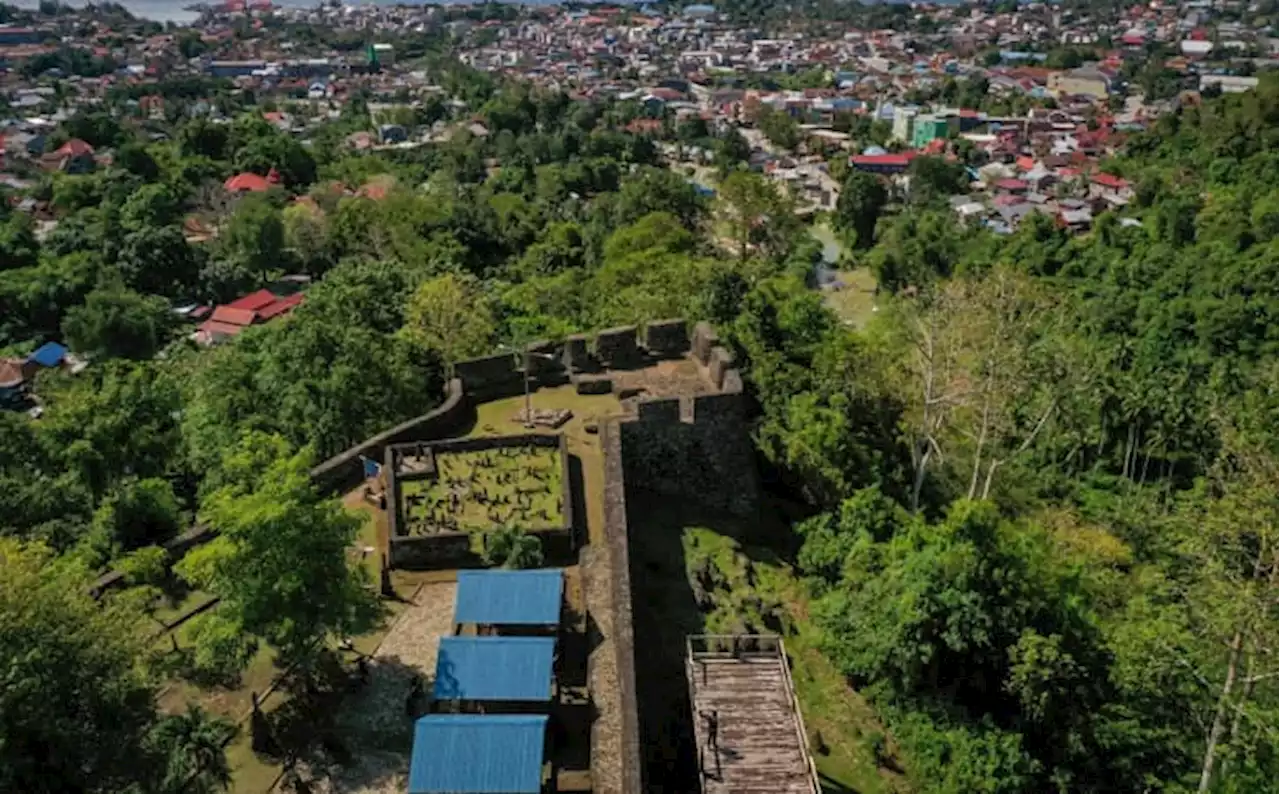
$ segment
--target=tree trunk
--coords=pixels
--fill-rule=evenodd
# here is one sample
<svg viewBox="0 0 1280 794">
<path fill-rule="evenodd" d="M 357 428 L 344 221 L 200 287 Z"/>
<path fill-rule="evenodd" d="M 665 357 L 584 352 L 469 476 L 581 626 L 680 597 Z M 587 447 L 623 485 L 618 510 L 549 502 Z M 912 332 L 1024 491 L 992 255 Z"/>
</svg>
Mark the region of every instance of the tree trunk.
<svg viewBox="0 0 1280 794">
<path fill-rule="evenodd" d="M 911 512 L 915 513 L 919 511 L 920 496 L 928 462 L 932 453 L 932 448 L 927 438 L 919 442 L 923 447 L 923 452 L 919 453 L 919 457 L 914 475 L 911 496 Z"/>
<path fill-rule="evenodd" d="M 1226 728 L 1226 717 L 1236 679 L 1243 646 L 1243 633 L 1238 629 L 1229 646 L 1231 650 L 1226 677 L 1217 705 L 1213 722 L 1210 728 L 1197 794 L 1204 794 L 1209 790 L 1213 775 L 1217 747 Z"/>
<path fill-rule="evenodd" d="M 967 499 L 971 500 L 975 498 L 982 459 L 982 454 L 988 430 L 988 406 L 984 403 L 981 426 L 976 445 Z"/>
<path fill-rule="evenodd" d="M 1245 675 L 1243 688 L 1240 696 L 1236 702 L 1236 708 L 1228 738 L 1228 743 L 1234 743 L 1237 738 L 1244 713 L 1244 707 L 1250 699 L 1254 688 L 1258 679 L 1253 675 L 1255 654 L 1245 653 Z M 1226 775 L 1229 764 L 1229 759 L 1224 759 L 1221 768 L 1221 774 Z"/>
</svg>

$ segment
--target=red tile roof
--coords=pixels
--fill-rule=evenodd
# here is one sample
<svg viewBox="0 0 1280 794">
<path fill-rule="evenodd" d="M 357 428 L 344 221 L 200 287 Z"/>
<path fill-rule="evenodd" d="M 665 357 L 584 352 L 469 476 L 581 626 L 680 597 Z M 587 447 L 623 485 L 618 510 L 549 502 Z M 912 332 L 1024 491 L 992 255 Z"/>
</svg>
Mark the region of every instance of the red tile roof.
<svg viewBox="0 0 1280 794">
<path fill-rule="evenodd" d="M 233 308 L 229 306 L 219 306 L 214 309 L 210 322 L 216 322 L 220 324 L 229 324 L 237 326 L 248 326 L 253 324 L 257 316 L 254 310 Z"/>
<path fill-rule="evenodd" d="M 871 155 L 854 155 L 851 159 L 854 164 L 873 165 L 892 165 L 907 166 L 916 155 L 916 153 L 912 151 L 895 154 Z"/>
<path fill-rule="evenodd" d="M 301 292 L 297 294 L 280 299 L 269 305 L 258 310 L 257 315 L 260 320 L 265 321 L 269 320 L 275 317 L 289 312 L 302 303 L 304 296 Z"/>
<path fill-rule="evenodd" d="M 226 308 L 239 309 L 243 309 L 255 311 L 264 307 L 272 303 L 277 300 L 277 296 L 265 289 L 263 289 L 237 299 L 225 305 Z"/>
<path fill-rule="evenodd" d="M 230 192 L 264 192 L 270 189 L 272 185 L 265 177 L 249 172 L 245 172 L 229 178 L 224 182 L 224 188 Z"/>
<path fill-rule="evenodd" d="M 242 326 L 220 322 L 214 319 L 210 319 L 201 324 L 196 331 L 208 335 L 234 336 L 244 330 Z"/>
<path fill-rule="evenodd" d="M 62 145 L 55 153 L 62 157 L 87 155 L 92 155 L 94 151 L 94 147 L 82 140 L 77 138 L 73 138 Z"/>
<path fill-rule="evenodd" d="M 1128 187 L 1128 181 L 1123 178 L 1106 173 L 1096 173 L 1091 177 L 1091 181 L 1102 186 L 1117 189 Z"/>
</svg>

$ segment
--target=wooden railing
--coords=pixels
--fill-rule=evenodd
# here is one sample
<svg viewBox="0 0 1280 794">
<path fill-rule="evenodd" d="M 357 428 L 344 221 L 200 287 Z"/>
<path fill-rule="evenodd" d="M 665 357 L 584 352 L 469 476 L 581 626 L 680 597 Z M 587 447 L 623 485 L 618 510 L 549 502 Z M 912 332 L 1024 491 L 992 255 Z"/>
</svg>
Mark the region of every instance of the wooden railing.
<svg viewBox="0 0 1280 794">
<path fill-rule="evenodd" d="M 724 659 L 774 657 L 779 659 L 783 669 L 787 697 L 794 716 L 793 726 L 796 730 L 808 772 L 809 784 L 813 794 L 822 794 L 819 778 L 810 748 L 801 710 L 792 682 L 792 673 L 782 637 L 778 635 L 688 635 L 686 639 L 687 659 L 691 661 L 710 659 Z M 686 665 L 686 676 L 693 676 L 692 665 Z"/>
</svg>

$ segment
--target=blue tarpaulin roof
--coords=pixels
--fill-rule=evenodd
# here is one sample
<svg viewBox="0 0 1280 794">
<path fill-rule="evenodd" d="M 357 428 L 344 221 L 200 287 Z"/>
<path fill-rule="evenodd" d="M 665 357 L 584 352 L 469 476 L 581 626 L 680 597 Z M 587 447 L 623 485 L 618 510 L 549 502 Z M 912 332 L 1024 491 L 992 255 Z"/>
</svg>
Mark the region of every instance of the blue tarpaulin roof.
<svg viewBox="0 0 1280 794">
<path fill-rule="evenodd" d="M 68 353 L 67 348 L 55 342 L 47 342 L 30 355 L 29 360 L 34 361 L 44 367 L 55 367 L 59 365 Z"/>
<path fill-rule="evenodd" d="M 438 699 L 493 701 L 526 701 L 542 702 L 550 700 L 555 639 L 548 637 L 481 637 L 445 636 L 440 641 L 433 695 Z"/>
<path fill-rule="evenodd" d="M 430 715 L 416 721 L 409 779 L 408 794 L 470 794 L 474 793 L 535 794 L 541 790 L 542 768 L 547 715 Z"/>
<path fill-rule="evenodd" d="M 523 625 L 553 626 L 559 624 L 560 619 L 563 572 L 557 568 L 521 571 L 493 570 L 459 571 L 454 622 L 458 624 Z"/>
</svg>

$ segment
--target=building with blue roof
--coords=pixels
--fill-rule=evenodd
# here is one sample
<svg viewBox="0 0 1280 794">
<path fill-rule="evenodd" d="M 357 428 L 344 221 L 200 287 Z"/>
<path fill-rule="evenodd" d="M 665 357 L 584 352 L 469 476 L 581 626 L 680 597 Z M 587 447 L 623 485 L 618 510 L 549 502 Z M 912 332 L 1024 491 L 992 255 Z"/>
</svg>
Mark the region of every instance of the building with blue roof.
<svg viewBox="0 0 1280 794">
<path fill-rule="evenodd" d="M 455 604 L 454 623 L 497 626 L 554 627 L 560 624 L 563 587 L 563 571 L 559 569 L 513 570 L 494 570 L 468 570 L 459 572 Z"/>
<path fill-rule="evenodd" d="M 33 362 L 47 368 L 52 368 L 60 366 L 67 356 L 68 351 L 66 347 L 55 342 L 47 342 L 41 346 L 28 357 L 28 361 Z"/>
<path fill-rule="evenodd" d="M 417 719 L 410 765 L 408 792 L 414 794 L 535 794 L 541 791 L 548 717 L 544 715 L 430 715 Z"/>
<path fill-rule="evenodd" d="M 551 701 L 554 679 L 555 639 L 550 637 L 445 636 L 440 639 L 433 696 L 439 700 L 545 703 Z"/>
</svg>

